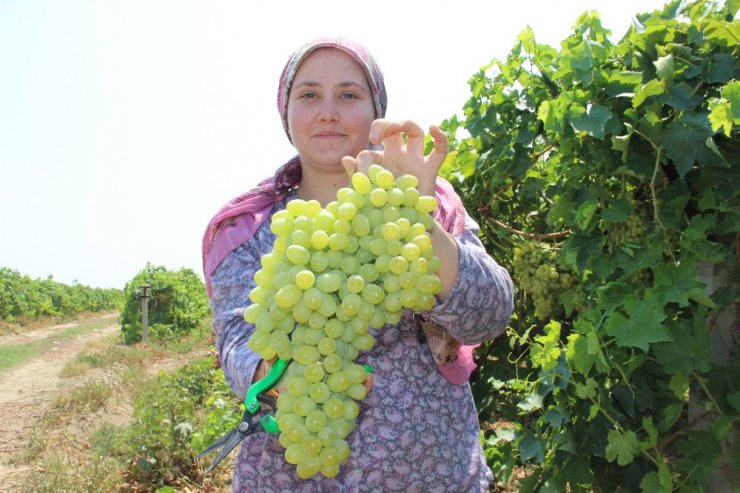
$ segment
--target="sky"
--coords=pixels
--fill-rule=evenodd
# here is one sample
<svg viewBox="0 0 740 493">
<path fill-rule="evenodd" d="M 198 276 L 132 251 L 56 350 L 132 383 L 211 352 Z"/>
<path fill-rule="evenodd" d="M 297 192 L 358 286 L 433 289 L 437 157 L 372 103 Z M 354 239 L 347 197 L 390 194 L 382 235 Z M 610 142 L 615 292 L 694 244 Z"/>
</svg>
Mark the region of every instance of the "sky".
<svg viewBox="0 0 740 493">
<path fill-rule="evenodd" d="M 120 289 L 149 262 L 172 269 L 189 268 L 201 275 L 201 239 L 207 222 L 223 203 L 249 189 L 296 153 L 284 134 L 276 106 L 278 77 L 291 51 L 320 35 L 341 35 L 363 43 L 373 53 L 384 73 L 389 96 L 388 119 L 413 119 L 425 128 L 461 112 L 470 92 L 467 80 L 492 59 L 505 59 L 520 32 L 530 25 L 538 41 L 558 48 L 581 13 L 595 9 L 615 41 L 626 33 L 634 14 L 663 7 L 663 0 L 536 0 L 376 1 L 367 3 L 342 1 L 280 2 L 157 0 L 99 1 L 65 0 L 0 0 L 0 267 L 8 267 L 33 278 L 52 276 L 56 281 Z"/>
</svg>

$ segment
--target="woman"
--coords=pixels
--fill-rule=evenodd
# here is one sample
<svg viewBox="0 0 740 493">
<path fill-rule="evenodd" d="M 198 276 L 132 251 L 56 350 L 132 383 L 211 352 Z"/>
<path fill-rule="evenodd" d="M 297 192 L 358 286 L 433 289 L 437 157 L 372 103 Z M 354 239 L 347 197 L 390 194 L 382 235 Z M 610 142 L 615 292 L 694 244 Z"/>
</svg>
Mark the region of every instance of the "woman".
<svg viewBox="0 0 740 493">
<path fill-rule="evenodd" d="M 422 319 L 405 310 L 400 323 L 377 330 L 375 346 L 357 359 L 375 368 L 372 390 L 362 402 L 356 429 L 347 437 L 352 453 L 336 478 L 328 479 L 319 474 L 305 481 L 297 477 L 294 466 L 284 462 L 284 450 L 275 436 L 260 433 L 246 438 L 239 452 L 232 487 L 234 491 L 297 492 L 411 491 L 470 492 L 485 491 L 492 478 L 479 444 L 479 423 L 467 379 L 474 366 L 471 355 L 472 346 L 502 333 L 512 312 L 512 285 L 508 274 L 485 251 L 477 237 L 478 227 L 466 214 L 450 185 L 436 176 L 446 153 L 446 137 L 436 126 L 429 129 L 436 145 L 427 158 L 423 154 L 423 131 L 411 122 L 394 123 L 384 120 L 387 99 L 382 74 L 365 48 L 344 39 L 317 39 L 292 54 L 280 79 L 278 106 L 286 133 L 299 154 L 256 188 L 226 205 L 209 224 L 203 243 L 205 276 L 214 315 L 213 328 L 217 335 L 217 353 L 228 382 L 238 395 L 244 396 L 250 384 L 264 375 L 269 366 L 246 346 L 254 327 L 242 318 L 262 255 L 271 251 L 275 237 L 269 230 L 269 216 L 294 198 L 317 199 L 324 207 L 348 181 L 348 173 L 378 163 L 398 174 L 416 174 L 421 194 L 436 194 L 441 203 L 431 239 L 442 266 L 438 274 L 443 284 L 436 307 Z M 383 144 L 383 151 L 369 150 Z"/>
</svg>

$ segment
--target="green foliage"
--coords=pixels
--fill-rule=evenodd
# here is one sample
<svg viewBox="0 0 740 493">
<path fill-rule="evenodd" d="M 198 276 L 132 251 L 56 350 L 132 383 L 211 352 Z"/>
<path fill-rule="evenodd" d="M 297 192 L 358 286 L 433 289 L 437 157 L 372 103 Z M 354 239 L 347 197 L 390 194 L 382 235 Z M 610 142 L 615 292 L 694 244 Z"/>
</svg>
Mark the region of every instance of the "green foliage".
<svg viewBox="0 0 740 493">
<path fill-rule="evenodd" d="M 51 275 L 46 279 L 32 279 L 28 276 L 6 267 L 0 267 L 0 320 L 12 322 L 19 320 L 32 320 L 43 316 L 56 317 L 63 317 L 70 316 L 83 312 L 94 312 L 117 309 L 122 299 L 122 292 L 118 289 L 110 289 L 94 288 L 76 283 L 69 285 L 53 281 Z"/>
<path fill-rule="evenodd" d="M 213 423 L 204 415 L 208 405 L 216 399 L 226 402 L 232 393 L 225 383 L 222 371 L 216 366 L 214 357 L 209 357 L 194 362 L 170 374 L 162 374 L 142 390 L 135 399 L 133 420 L 125 433 L 119 437 L 119 453 L 131 459 L 128 470 L 132 480 L 140 484 L 152 487 L 171 485 L 176 486 L 178 481 L 185 481 L 196 484 L 203 480 L 202 469 L 198 467 L 195 456 L 201 450 L 199 439 L 210 440 L 201 433 L 194 434 L 192 430 L 207 430 Z M 191 440 L 197 443 L 198 447 L 191 446 Z"/>
<path fill-rule="evenodd" d="M 530 29 L 523 32 L 506 60 L 495 60 L 470 79 L 471 94 L 462 116 L 444 122 L 455 149 L 441 169 L 481 226 L 481 239 L 494 257 L 509 268 L 518 287 L 517 308 L 506 342 L 497 341 L 481 348 L 481 369 L 472 385 L 482 422 L 512 423 L 483 438 L 489 463 L 502 477 L 510 476 L 512 453 L 532 472 L 520 485 L 522 491 L 697 491 L 717 462 L 724 437 L 740 422 L 738 347 L 726 363 L 711 362 L 710 330 L 718 314 L 740 298 L 736 252 L 740 230 L 740 147 L 737 140 L 740 106 L 737 57 L 740 21 L 734 20 L 738 2 L 723 4 L 700 0 L 688 3 L 672 2 L 661 11 L 642 15 L 622 40 L 614 44 L 595 13 L 583 14 L 559 50 L 537 43 Z M 729 285 L 708 296 L 696 270 L 701 263 L 728 274 Z M 705 427 L 688 416 L 689 395 L 708 404 L 701 418 L 714 424 Z"/>
<path fill-rule="evenodd" d="M 141 286 L 145 285 L 152 286 L 149 290 L 148 315 L 148 333 L 151 338 L 167 340 L 176 339 L 196 328 L 199 324 L 210 312 L 204 284 L 191 269 L 169 270 L 162 266 L 157 266 L 147 263 L 146 267 L 127 283 L 124 289 L 124 299 L 120 317 L 124 342 L 129 344 L 141 341 L 142 319 Z"/>
</svg>

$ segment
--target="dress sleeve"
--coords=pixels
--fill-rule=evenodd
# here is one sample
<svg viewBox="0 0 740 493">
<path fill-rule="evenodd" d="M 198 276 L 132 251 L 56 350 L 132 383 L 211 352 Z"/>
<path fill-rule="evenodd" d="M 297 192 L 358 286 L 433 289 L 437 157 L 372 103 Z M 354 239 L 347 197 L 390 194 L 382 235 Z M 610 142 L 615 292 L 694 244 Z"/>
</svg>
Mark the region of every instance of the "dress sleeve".
<svg viewBox="0 0 740 493">
<path fill-rule="evenodd" d="M 430 319 L 446 329 L 456 340 L 466 345 L 473 345 L 498 336 L 505 330 L 513 311 L 513 284 L 508 272 L 489 255 L 478 238 L 479 226 L 473 219 L 466 214 L 464 232 L 454 240 L 458 243 L 460 256 L 458 277 L 449 296 L 444 303 L 438 304 L 429 314 Z"/>
<path fill-rule="evenodd" d="M 254 285 L 254 274 L 260 267 L 260 256 L 256 246 L 259 242 L 253 238 L 230 253 L 222 262 L 211 277 L 212 294 L 210 304 L 213 314 L 212 328 L 216 335 L 216 352 L 227 382 L 237 395 L 243 398 L 249 387 L 261 358 L 247 347 L 248 340 L 254 330 L 254 325 L 246 322 L 243 317 L 244 310 L 250 303 L 248 295 Z"/>
</svg>

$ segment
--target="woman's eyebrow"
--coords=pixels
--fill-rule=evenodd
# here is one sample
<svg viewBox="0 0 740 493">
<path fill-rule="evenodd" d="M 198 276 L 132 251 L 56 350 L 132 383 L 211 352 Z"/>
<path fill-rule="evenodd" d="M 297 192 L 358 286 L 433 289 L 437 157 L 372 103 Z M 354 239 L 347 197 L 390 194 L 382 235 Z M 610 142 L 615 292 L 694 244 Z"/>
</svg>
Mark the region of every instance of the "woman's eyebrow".
<svg viewBox="0 0 740 493">
<path fill-rule="evenodd" d="M 351 81 L 342 82 L 336 85 L 341 88 L 353 87 L 357 87 L 361 89 L 367 89 L 362 83 Z M 305 86 L 308 87 L 318 87 L 322 85 L 318 82 L 308 80 L 310 81 L 301 81 L 293 85 L 293 88 L 297 88 Z"/>
</svg>

